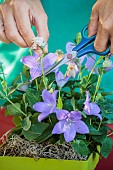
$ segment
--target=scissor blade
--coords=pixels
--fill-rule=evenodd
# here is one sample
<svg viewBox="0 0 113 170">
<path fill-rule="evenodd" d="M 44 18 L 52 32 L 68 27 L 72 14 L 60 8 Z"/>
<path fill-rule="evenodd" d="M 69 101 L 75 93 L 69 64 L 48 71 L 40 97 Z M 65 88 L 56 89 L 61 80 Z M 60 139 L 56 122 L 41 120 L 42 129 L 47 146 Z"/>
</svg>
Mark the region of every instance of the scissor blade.
<svg viewBox="0 0 113 170">
<path fill-rule="evenodd" d="M 72 60 L 77 57 L 77 51 L 73 51 L 69 54 L 64 55 L 63 59 L 56 63 L 46 70 L 45 71 L 45 75 L 46 75 L 55 70 L 64 64 Z M 73 54 L 71 54 L 71 53 L 72 53 Z M 71 59 L 70 57 L 71 56 Z"/>
<path fill-rule="evenodd" d="M 49 68 L 46 70 L 45 71 L 45 75 L 46 75 L 55 70 L 70 60 L 65 59 L 67 58 L 65 56 L 63 59 L 58 62 L 54 64 Z"/>
</svg>

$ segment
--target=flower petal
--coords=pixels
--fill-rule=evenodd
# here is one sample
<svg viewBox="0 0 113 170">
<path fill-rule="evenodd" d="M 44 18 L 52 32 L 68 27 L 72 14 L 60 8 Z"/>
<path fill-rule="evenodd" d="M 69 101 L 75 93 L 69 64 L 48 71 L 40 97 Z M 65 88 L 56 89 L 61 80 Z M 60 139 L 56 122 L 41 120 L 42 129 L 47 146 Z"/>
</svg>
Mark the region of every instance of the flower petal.
<svg viewBox="0 0 113 170">
<path fill-rule="evenodd" d="M 38 121 L 40 122 L 50 114 L 49 112 L 44 112 L 46 113 L 41 113 L 38 117 Z"/>
<path fill-rule="evenodd" d="M 100 113 L 100 109 L 98 105 L 96 103 L 92 102 L 90 104 L 90 114 L 92 114 L 92 115 L 96 113 L 98 113 L 96 114 Z"/>
<path fill-rule="evenodd" d="M 56 104 L 56 101 L 58 90 L 55 90 L 52 95 L 54 101 Z"/>
<path fill-rule="evenodd" d="M 34 67 L 30 69 L 30 74 L 32 78 L 32 80 L 33 80 L 38 77 L 42 75 L 42 68 L 40 67 Z"/>
<path fill-rule="evenodd" d="M 44 58 L 44 68 L 45 70 L 54 64 L 57 59 L 58 56 L 56 56 L 58 55 L 54 53 L 51 53 L 47 54 Z"/>
<path fill-rule="evenodd" d="M 69 117 L 72 121 L 79 120 L 82 118 L 81 113 L 77 111 L 71 111 L 69 115 Z"/>
<path fill-rule="evenodd" d="M 90 102 L 90 95 L 89 91 L 86 91 L 86 102 Z"/>
<path fill-rule="evenodd" d="M 59 134 L 64 133 L 67 127 L 67 123 L 64 119 L 63 121 L 59 121 L 54 127 L 52 133 L 53 134 Z"/>
<path fill-rule="evenodd" d="M 91 71 L 93 67 L 96 60 L 96 55 L 91 56 L 93 57 L 87 57 L 87 61 L 85 65 L 86 68 L 90 71 Z"/>
<path fill-rule="evenodd" d="M 66 84 L 70 77 L 68 76 L 65 77 L 62 72 L 57 72 L 56 75 L 56 79 L 57 85 L 61 88 Z"/>
<path fill-rule="evenodd" d="M 93 102 L 89 103 L 88 104 L 88 108 L 87 105 L 85 105 L 84 110 L 84 112 L 88 115 L 94 115 L 99 117 L 100 121 L 102 120 L 102 116 L 98 113 L 100 113 L 100 109 L 98 105 L 96 103 Z"/>
<path fill-rule="evenodd" d="M 39 102 L 33 105 L 33 109 L 37 111 L 37 112 L 41 112 L 50 113 L 50 112 L 52 108 L 52 106 L 49 106 L 48 103 L 43 102 Z"/>
<path fill-rule="evenodd" d="M 58 120 L 63 120 L 67 118 L 69 112 L 66 110 L 56 110 L 56 115 Z"/>
<path fill-rule="evenodd" d="M 75 44 L 71 42 L 67 42 L 66 46 L 66 50 L 68 53 L 72 51 L 72 50 L 76 45 Z"/>
<path fill-rule="evenodd" d="M 54 101 L 52 94 L 50 94 L 45 88 L 42 93 L 42 97 L 44 101 L 45 102 L 52 105 L 53 103 L 53 105 L 56 104 Z"/>
<path fill-rule="evenodd" d="M 84 134 L 89 133 L 89 130 L 87 126 L 83 121 L 79 120 L 80 121 L 75 122 L 75 128 L 77 133 Z"/>
<path fill-rule="evenodd" d="M 56 78 L 56 82 L 57 82 L 62 79 L 64 79 L 64 74 L 60 71 L 56 73 L 56 77 L 54 78 Z"/>
<path fill-rule="evenodd" d="M 84 61 L 86 57 L 87 59 L 88 55 L 83 55 L 83 56 L 79 58 L 80 60 L 81 65 Z"/>
<path fill-rule="evenodd" d="M 37 63 L 37 59 L 39 58 L 39 55 L 34 55 L 36 56 L 26 56 L 21 59 L 21 61 L 22 63 L 30 68 L 36 67 Z"/>
<path fill-rule="evenodd" d="M 73 141 L 76 135 L 76 130 L 74 124 L 70 124 L 70 126 L 69 124 L 65 132 L 64 133 L 64 137 L 66 141 L 66 142 L 70 142 Z"/>
</svg>

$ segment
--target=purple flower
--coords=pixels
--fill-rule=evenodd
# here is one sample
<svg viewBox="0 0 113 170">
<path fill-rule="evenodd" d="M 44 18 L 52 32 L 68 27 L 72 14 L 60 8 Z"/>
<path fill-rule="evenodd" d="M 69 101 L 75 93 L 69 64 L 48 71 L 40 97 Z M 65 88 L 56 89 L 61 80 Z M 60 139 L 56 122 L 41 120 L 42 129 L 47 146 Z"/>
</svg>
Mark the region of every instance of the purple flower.
<svg viewBox="0 0 113 170">
<path fill-rule="evenodd" d="M 86 58 L 87 60 L 85 64 L 85 68 L 89 70 L 90 72 L 93 68 L 96 60 L 96 55 L 91 56 L 91 57 L 87 55 Z M 92 73 L 97 73 L 98 75 L 98 69 L 96 68 L 94 68 L 94 72 Z"/>
<path fill-rule="evenodd" d="M 68 53 L 72 52 L 72 49 L 76 46 L 75 43 L 69 42 L 67 42 L 66 47 L 67 54 Z"/>
<path fill-rule="evenodd" d="M 90 95 L 88 91 L 86 91 L 86 101 L 84 103 L 85 107 L 84 105 L 84 110 L 85 114 L 90 115 L 94 115 L 99 117 L 100 121 L 102 120 L 102 116 L 98 113 L 100 113 L 100 109 L 98 105 L 96 103 L 92 102 L 90 102 Z"/>
<path fill-rule="evenodd" d="M 30 68 L 30 74 L 32 78 L 32 80 L 33 80 L 38 77 L 42 75 L 42 69 L 41 60 L 38 58 L 41 56 L 35 53 L 34 54 L 33 56 L 27 56 L 23 58 L 21 59 L 23 60 L 21 60 L 23 64 L 24 64 Z M 44 65 L 44 70 L 47 71 L 45 70 L 52 66 L 55 62 L 57 58 L 57 54 L 51 53 L 47 54 L 43 59 Z"/>
<path fill-rule="evenodd" d="M 66 142 L 70 142 L 70 141 L 74 140 L 74 139 L 76 135 L 76 133 L 84 134 L 89 133 L 89 130 L 86 124 L 81 120 L 82 118 L 81 114 L 79 114 L 81 113 L 77 111 L 73 111 L 69 112 L 65 110 L 57 110 L 56 113 L 57 118 L 59 121 L 54 127 L 52 133 L 53 134 L 60 134 L 64 133 L 64 137 L 66 141 Z"/>
<path fill-rule="evenodd" d="M 56 73 L 56 79 L 57 85 L 61 88 L 66 84 L 70 77 L 68 76 L 66 76 L 60 71 Z"/>
<path fill-rule="evenodd" d="M 39 102 L 33 105 L 34 110 L 38 111 L 36 112 L 41 112 L 41 113 L 38 117 L 38 121 L 40 122 L 46 117 L 50 114 L 56 111 L 56 99 L 58 90 L 56 90 L 52 93 L 54 94 L 50 94 L 45 88 L 42 93 L 42 97 L 44 101 L 45 102 Z"/>
</svg>

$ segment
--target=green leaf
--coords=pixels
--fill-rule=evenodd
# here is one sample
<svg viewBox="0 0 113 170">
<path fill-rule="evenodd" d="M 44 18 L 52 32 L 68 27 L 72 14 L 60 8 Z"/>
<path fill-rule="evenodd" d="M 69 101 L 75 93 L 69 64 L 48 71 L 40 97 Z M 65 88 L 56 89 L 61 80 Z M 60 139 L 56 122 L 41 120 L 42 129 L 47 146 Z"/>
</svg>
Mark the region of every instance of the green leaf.
<svg viewBox="0 0 113 170">
<path fill-rule="evenodd" d="M 14 80 L 12 83 L 12 86 L 15 86 L 20 78 L 20 73 Z"/>
<path fill-rule="evenodd" d="M 73 110 L 77 109 L 75 107 L 75 101 L 74 96 L 71 100 L 71 104 L 73 108 Z"/>
<path fill-rule="evenodd" d="M 6 93 L 7 93 L 7 83 L 4 79 L 1 83 L 3 91 Z"/>
<path fill-rule="evenodd" d="M 15 106 L 12 105 L 8 105 L 6 110 L 8 111 L 6 113 L 7 113 L 7 115 L 22 116 L 23 114 L 21 113 L 21 111 L 19 111 L 17 108 L 19 108 L 21 110 L 21 107 L 19 103 L 16 103 L 14 104 Z M 15 106 L 17 106 L 15 107 Z M 16 108 L 16 107 L 18 107 Z"/>
<path fill-rule="evenodd" d="M 28 100 L 30 108 L 31 107 L 32 108 L 34 104 L 40 101 L 41 99 L 41 91 L 40 90 L 38 91 L 32 89 L 31 91 L 31 89 L 27 89 L 26 92 L 26 96 Z"/>
<path fill-rule="evenodd" d="M 110 120 L 104 121 L 102 122 L 105 124 L 113 124 L 113 119 Z"/>
<path fill-rule="evenodd" d="M 51 124 L 43 131 L 43 133 L 35 140 L 40 143 L 46 140 L 52 136 L 52 131 L 54 126 L 55 125 Z"/>
<path fill-rule="evenodd" d="M 90 131 L 89 134 L 92 135 L 102 135 L 102 132 L 101 132 L 96 129 L 91 125 L 88 125 L 89 131 Z"/>
<path fill-rule="evenodd" d="M 82 37 L 81 32 L 78 32 L 76 35 L 76 36 L 75 40 L 74 40 L 77 45 L 81 42 Z"/>
<path fill-rule="evenodd" d="M 78 83 L 80 83 L 80 80 L 69 80 L 63 87 L 73 88 L 74 86 L 78 87 Z"/>
<path fill-rule="evenodd" d="M 74 141 L 74 143 L 72 145 L 72 146 L 75 151 L 76 152 L 83 156 L 87 156 L 89 153 L 89 149 L 84 141 L 80 140 L 78 140 Z"/>
<path fill-rule="evenodd" d="M 37 119 L 40 114 L 41 113 L 33 113 L 33 117 L 32 115 L 31 120 L 32 124 L 36 124 L 37 123 Z"/>
<path fill-rule="evenodd" d="M 106 137 L 106 135 L 99 135 L 101 136 L 97 135 L 98 136 L 94 135 L 96 136 L 92 136 L 92 139 L 96 141 L 97 142 L 102 144 Z"/>
<path fill-rule="evenodd" d="M 41 90 L 45 89 L 45 86 L 42 78 L 41 78 L 39 86 L 40 91 Z"/>
<path fill-rule="evenodd" d="M 51 73 L 46 76 L 48 80 L 48 85 L 50 85 L 53 81 L 54 83 L 55 77 L 55 73 L 51 72 L 53 73 Z"/>
<path fill-rule="evenodd" d="M 46 123 L 41 123 L 37 122 L 36 124 L 32 124 L 29 130 L 27 131 L 26 132 L 23 128 L 22 133 L 26 139 L 31 141 L 39 137 L 44 131 L 48 126 L 50 124 Z"/>
<path fill-rule="evenodd" d="M 86 139 L 86 135 L 82 134 L 77 134 L 76 137 L 78 139 Z"/>
<path fill-rule="evenodd" d="M 105 139 L 103 143 L 102 142 L 101 152 L 103 157 L 106 158 L 107 158 L 110 152 L 111 152 L 112 146 L 112 139 L 108 137 L 106 138 Z"/>
<path fill-rule="evenodd" d="M 22 128 L 26 131 L 28 131 L 30 129 L 31 125 L 31 120 L 29 119 L 31 115 L 27 116 L 27 117 L 23 119 L 21 123 L 22 123 Z"/>
<path fill-rule="evenodd" d="M 60 144 L 66 143 L 65 142 L 64 135 L 62 133 L 60 136 Z"/>
<path fill-rule="evenodd" d="M 104 92 L 100 93 L 103 95 L 101 96 L 106 96 L 113 95 L 113 91 L 109 91 L 111 92 Z"/>
<path fill-rule="evenodd" d="M 67 100 L 64 100 L 63 110 L 64 109 L 68 111 L 72 111 L 73 109 L 73 107 L 72 107 L 70 99 L 65 99 Z"/>
<path fill-rule="evenodd" d="M 87 87 L 87 88 L 91 85 L 92 87 L 92 84 L 96 83 L 98 80 L 98 75 L 94 74 L 92 74 L 89 79 L 88 81 L 88 76 L 84 76 L 81 82 L 82 86 L 85 87 L 83 86 Z M 87 85 L 88 86 L 86 86 L 86 85 Z"/>
<path fill-rule="evenodd" d="M 29 68 L 25 65 L 23 67 L 23 73 L 26 79 L 28 80 L 30 76 Z"/>
<path fill-rule="evenodd" d="M 14 116 L 13 121 L 16 127 L 21 125 L 21 117 L 19 116 Z"/>
<path fill-rule="evenodd" d="M 3 79 L 4 78 L 0 77 L 0 81 L 3 81 Z M 2 74 L 1 72 L 0 74 Z"/>
</svg>

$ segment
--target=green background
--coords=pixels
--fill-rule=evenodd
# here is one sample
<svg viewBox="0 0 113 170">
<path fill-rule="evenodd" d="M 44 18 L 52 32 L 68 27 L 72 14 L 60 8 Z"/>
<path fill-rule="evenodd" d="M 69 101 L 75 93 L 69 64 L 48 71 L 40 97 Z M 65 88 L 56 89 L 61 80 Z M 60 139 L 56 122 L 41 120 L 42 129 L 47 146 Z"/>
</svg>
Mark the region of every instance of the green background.
<svg viewBox="0 0 113 170">
<path fill-rule="evenodd" d="M 57 49 L 61 49 L 61 50 L 65 51 L 65 45 L 67 41 L 73 41 L 77 32 L 81 31 L 84 26 L 89 22 L 91 12 L 93 4 L 95 3 L 95 0 L 42 0 L 42 3 L 46 12 L 48 16 L 48 22 L 50 34 L 49 45 L 49 51 L 53 52 Z M 3 44 L 5 43 L 0 43 L 0 61 L 2 61 L 4 65 L 8 80 L 10 83 L 14 78 L 15 76 L 19 74 L 19 73 L 22 68 L 22 64 L 20 61 L 21 57 L 22 57 L 28 54 L 28 49 L 22 49 L 13 44 L 7 45 Z M 113 83 L 113 79 L 111 78 L 113 74 L 113 71 L 109 71 L 104 77 L 102 82 L 102 86 L 107 89 L 105 90 L 110 92 L 113 88 L 112 89 Z"/>
</svg>

